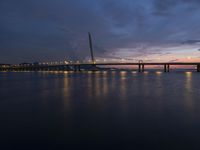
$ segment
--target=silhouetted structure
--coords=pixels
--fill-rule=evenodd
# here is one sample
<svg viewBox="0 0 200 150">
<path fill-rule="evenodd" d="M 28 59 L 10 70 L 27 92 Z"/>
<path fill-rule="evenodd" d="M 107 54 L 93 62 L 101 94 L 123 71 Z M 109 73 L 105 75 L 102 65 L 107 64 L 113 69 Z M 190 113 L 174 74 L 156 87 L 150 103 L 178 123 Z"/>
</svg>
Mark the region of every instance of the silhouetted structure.
<svg viewBox="0 0 200 150">
<path fill-rule="evenodd" d="M 0 66 L 0 71 L 60 71 L 67 71 L 71 70 L 76 71 L 81 71 L 82 69 L 91 70 L 98 70 L 98 68 L 96 66 L 127 66 L 125 65 L 134 66 L 138 66 L 138 72 L 144 72 L 145 68 L 145 66 L 163 66 L 164 68 L 164 72 L 169 72 L 170 70 L 170 66 L 196 66 L 197 70 L 197 72 L 200 72 L 200 63 L 194 62 L 187 62 L 189 63 L 181 62 L 163 63 L 142 63 L 138 62 L 140 63 L 95 63 L 95 68 L 90 67 L 94 65 L 93 63 L 77 63 L 65 64 L 59 65 L 61 64 L 49 65 L 45 65 L 41 64 L 35 65 L 13 65 L 7 66 L 9 65 L 4 65 Z M 89 69 L 86 69 L 87 68 Z"/>
<path fill-rule="evenodd" d="M 129 65 L 134 66 L 138 66 L 138 72 L 144 72 L 145 68 L 145 66 L 156 66 L 160 65 L 164 66 L 164 72 L 169 72 L 170 70 L 170 66 L 176 66 L 176 65 L 180 66 L 185 66 L 192 65 L 196 66 L 197 73 L 198 72 L 200 72 L 200 62 L 170 62 L 172 63 L 168 62 L 158 63 L 157 62 L 153 63 L 145 63 L 141 60 L 140 59 L 138 63 L 124 63 L 120 62 L 114 63 L 96 63 L 94 57 L 93 49 L 92 38 L 90 33 L 88 33 L 89 39 L 89 43 L 91 58 L 92 63 L 72 63 L 68 62 L 65 64 L 59 64 L 57 63 L 53 65 L 52 63 L 48 64 L 43 64 L 38 62 L 32 63 L 22 63 L 18 65 L 2 64 L 0 64 L 0 71 L 67 71 L 72 70 L 72 71 L 91 70 L 93 71 L 101 69 L 96 66 L 124 66 Z"/>
<path fill-rule="evenodd" d="M 92 63 L 95 64 L 95 61 L 93 51 L 92 38 L 90 33 L 88 33 L 89 39 L 90 52 L 91 56 Z"/>
</svg>

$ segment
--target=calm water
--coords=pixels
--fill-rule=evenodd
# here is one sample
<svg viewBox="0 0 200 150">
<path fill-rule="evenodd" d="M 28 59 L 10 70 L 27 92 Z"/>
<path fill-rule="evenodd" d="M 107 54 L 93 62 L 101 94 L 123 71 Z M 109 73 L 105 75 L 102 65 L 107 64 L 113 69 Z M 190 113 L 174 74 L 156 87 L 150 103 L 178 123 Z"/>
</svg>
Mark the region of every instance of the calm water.
<svg viewBox="0 0 200 150">
<path fill-rule="evenodd" d="M 163 73 L 159 72 L 143 73 L 112 71 L 114 72 L 97 72 L 73 73 L 67 72 L 63 73 L 55 72 L 47 73 L 37 72 L 0 73 L 0 149 L 44 149 L 92 149 L 158 149 L 166 150 L 173 149 L 200 149 L 200 74 L 195 72 Z"/>
</svg>

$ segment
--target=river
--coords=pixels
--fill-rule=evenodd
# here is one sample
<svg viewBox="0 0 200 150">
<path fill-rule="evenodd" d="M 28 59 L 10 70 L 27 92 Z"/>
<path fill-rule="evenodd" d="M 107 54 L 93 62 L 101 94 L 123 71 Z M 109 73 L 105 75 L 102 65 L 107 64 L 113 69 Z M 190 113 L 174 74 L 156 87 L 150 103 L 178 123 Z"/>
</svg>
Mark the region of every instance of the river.
<svg viewBox="0 0 200 150">
<path fill-rule="evenodd" d="M 90 71 L 86 72 L 0 72 L 0 147 L 2 150 L 7 149 L 68 149 L 111 149 L 182 149 L 200 149 L 200 74 L 195 72 L 175 72 L 165 73 L 157 71 L 140 73 L 129 71 L 99 71 L 93 72 Z"/>
</svg>

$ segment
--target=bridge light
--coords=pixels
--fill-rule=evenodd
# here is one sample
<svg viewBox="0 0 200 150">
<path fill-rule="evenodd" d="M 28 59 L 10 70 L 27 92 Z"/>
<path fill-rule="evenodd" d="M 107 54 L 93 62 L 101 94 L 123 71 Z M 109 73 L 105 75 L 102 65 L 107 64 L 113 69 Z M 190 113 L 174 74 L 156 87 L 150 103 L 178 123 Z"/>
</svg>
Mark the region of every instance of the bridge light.
<svg viewBox="0 0 200 150">
<path fill-rule="evenodd" d="M 156 71 L 157 76 L 158 75 L 161 75 L 163 73 L 160 71 Z"/>
<path fill-rule="evenodd" d="M 185 72 L 185 73 L 187 77 L 191 77 L 192 76 L 192 72 L 188 71 L 189 72 Z"/>
</svg>

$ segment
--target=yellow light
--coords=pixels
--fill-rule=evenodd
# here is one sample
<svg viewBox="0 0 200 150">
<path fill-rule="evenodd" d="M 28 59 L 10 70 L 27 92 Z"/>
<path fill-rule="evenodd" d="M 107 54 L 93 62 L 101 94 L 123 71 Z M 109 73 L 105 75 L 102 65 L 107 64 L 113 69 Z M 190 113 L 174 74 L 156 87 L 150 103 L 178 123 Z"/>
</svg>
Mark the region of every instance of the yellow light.
<svg viewBox="0 0 200 150">
<path fill-rule="evenodd" d="M 136 71 L 132 71 L 133 74 L 136 74 L 138 72 Z"/>
<path fill-rule="evenodd" d="M 157 74 L 159 75 L 163 73 L 160 71 L 156 71 L 156 75 Z"/>
<path fill-rule="evenodd" d="M 107 71 L 103 71 L 103 74 L 107 74 Z"/>
<path fill-rule="evenodd" d="M 120 71 L 121 74 L 126 74 L 128 72 L 124 71 Z"/>
<path fill-rule="evenodd" d="M 193 73 L 188 71 L 184 73 L 187 73 L 185 74 L 189 76 Z"/>
<path fill-rule="evenodd" d="M 68 74 L 68 71 L 64 71 L 64 74 Z"/>
</svg>

